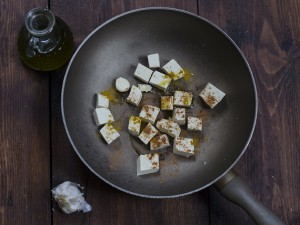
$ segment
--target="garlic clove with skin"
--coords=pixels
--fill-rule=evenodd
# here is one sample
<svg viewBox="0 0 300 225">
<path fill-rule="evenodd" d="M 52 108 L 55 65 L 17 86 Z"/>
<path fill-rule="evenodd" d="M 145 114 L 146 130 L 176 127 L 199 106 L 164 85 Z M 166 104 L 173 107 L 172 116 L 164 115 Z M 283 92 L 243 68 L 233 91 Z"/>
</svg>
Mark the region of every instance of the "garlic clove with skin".
<svg viewBox="0 0 300 225">
<path fill-rule="evenodd" d="M 92 207 L 86 202 L 83 196 L 83 195 L 78 188 L 83 188 L 79 186 L 81 185 L 68 181 L 65 182 L 52 189 L 52 195 L 55 200 L 58 204 L 62 211 L 68 214 L 73 212 L 83 210 L 81 211 L 86 212 L 91 211 Z"/>
</svg>

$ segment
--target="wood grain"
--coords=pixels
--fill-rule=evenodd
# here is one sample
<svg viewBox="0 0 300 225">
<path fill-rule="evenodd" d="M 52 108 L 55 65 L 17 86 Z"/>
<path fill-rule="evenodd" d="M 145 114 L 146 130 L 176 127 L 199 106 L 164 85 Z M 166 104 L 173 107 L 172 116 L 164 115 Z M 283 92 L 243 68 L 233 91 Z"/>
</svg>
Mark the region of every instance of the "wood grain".
<svg viewBox="0 0 300 225">
<path fill-rule="evenodd" d="M 62 124 L 60 106 L 60 94 L 65 68 L 50 74 L 33 71 L 25 67 L 18 58 L 16 43 L 18 31 L 21 27 L 25 13 L 32 8 L 49 6 L 54 13 L 62 18 L 71 26 L 77 46 L 95 28 L 108 19 L 125 11 L 141 7 L 162 6 L 184 9 L 200 15 L 210 20 L 222 28 L 239 46 L 248 60 L 255 76 L 259 95 L 259 110 L 257 126 L 248 150 L 234 168 L 248 183 L 257 198 L 276 213 L 288 224 L 295 225 L 300 224 L 300 152 L 300 79 L 299 75 L 300 65 L 300 3 L 295 0 L 273 0 L 251 1 L 241 0 L 225 1 L 193 0 L 189 1 L 177 0 L 157 0 L 153 1 L 139 0 L 85 0 L 50 0 L 46 1 L 36 0 L 24 1 L 1 1 L 0 6 L 1 29 L 0 34 L 1 49 L 0 54 L 0 225 L 70 224 L 75 225 L 92 224 L 182 224 L 215 225 L 240 224 L 251 225 L 255 223 L 240 209 L 222 198 L 213 187 L 198 193 L 182 198 L 158 200 L 135 197 L 119 191 L 109 186 L 90 173 L 71 148 Z M 93 211 L 85 214 L 81 213 L 66 215 L 61 212 L 55 203 L 51 201 L 50 188 L 66 180 L 70 180 L 82 184 L 88 201 L 93 207 Z"/>
<path fill-rule="evenodd" d="M 52 126 L 52 180 L 54 186 L 65 180 L 71 180 L 82 184 L 85 188 L 85 193 L 87 197 L 87 201 L 93 206 L 92 212 L 85 214 L 78 213 L 73 215 L 66 215 L 62 214 L 54 203 L 53 224 L 57 225 L 62 224 L 110 224 L 114 225 L 129 224 L 143 224 L 147 225 L 162 224 L 199 224 L 204 225 L 209 224 L 209 219 L 207 191 L 205 191 L 183 198 L 158 200 L 141 198 L 129 195 L 119 191 L 109 186 L 100 180 L 87 170 L 79 160 L 70 146 L 66 136 L 63 130 L 60 112 L 60 90 L 64 71 L 52 73 L 51 86 L 51 93 L 52 99 L 51 104 Z M 73 32 L 77 45 L 96 27 L 108 19 L 125 11 L 141 7 L 156 6 L 166 6 L 179 8 L 191 11 L 197 13 L 197 1 L 87 1 L 83 2 L 66 1 L 51 1 L 51 9 L 69 24 Z"/>
<path fill-rule="evenodd" d="M 300 224 L 300 198 L 299 185 L 300 179 L 299 172 L 300 168 L 299 157 L 299 132 L 300 127 L 299 104 L 300 100 L 299 89 L 300 85 L 298 73 L 299 65 L 299 40 L 300 36 L 299 29 L 299 4 L 295 1 L 221 1 L 215 2 L 203 0 L 199 0 L 199 14 L 221 27 L 239 46 L 249 61 L 254 73 L 259 96 L 259 108 L 257 126 L 251 143 L 245 155 L 236 166 L 235 170 L 248 182 L 256 197 L 276 213 L 288 224 Z M 254 224 L 239 208 L 227 202 L 218 195 L 215 190 L 210 189 L 210 204 L 211 224 Z"/>
<path fill-rule="evenodd" d="M 18 32 L 24 23 L 24 17 L 26 12 L 30 9 L 37 6 L 46 6 L 48 1 L 40 1 L 1 1 L 0 6 L 0 19 L 1 23 L 0 40 L 1 45 L 0 58 L 0 224 L 4 225 L 51 224 L 50 178 L 50 164 L 49 111 L 49 73 L 41 73 L 28 69 L 23 65 L 18 56 L 16 41 Z"/>
</svg>

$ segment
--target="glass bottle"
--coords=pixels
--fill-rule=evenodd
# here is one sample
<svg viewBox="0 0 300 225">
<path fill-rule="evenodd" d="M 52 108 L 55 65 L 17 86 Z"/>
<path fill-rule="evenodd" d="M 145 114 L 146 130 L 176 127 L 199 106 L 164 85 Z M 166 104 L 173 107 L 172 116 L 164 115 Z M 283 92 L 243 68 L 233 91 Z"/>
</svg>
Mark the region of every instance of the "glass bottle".
<svg viewBox="0 0 300 225">
<path fill-rule="evenodd" d="M 63 20 L 53 14 L 50 10 L 41 8 L 35 8 L 28 12 L 25 18 L 25 26 L 21 28 L 18 38 L 18 50 L 21 58 L 26 65 L 33 69 L 44 71 L 49 71 L 57 69 L 63 65 L 71 58 L 74 48 L 73 36 L 69 28 Z"/>
</svg>

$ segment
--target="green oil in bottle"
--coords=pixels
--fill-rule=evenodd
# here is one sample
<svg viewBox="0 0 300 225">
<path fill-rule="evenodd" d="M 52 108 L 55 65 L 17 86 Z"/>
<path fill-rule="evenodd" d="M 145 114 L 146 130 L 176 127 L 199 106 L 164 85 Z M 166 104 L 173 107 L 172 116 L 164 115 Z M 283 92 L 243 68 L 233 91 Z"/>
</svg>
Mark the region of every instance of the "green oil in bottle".
<svg viewBox="0 0 300 225">
<path fill-rule="evenodd" d="M 71 57 L 74 51 L 74 43 L 72 34 L 70 29 L 64 21 L 58 17 L 53 15 L 52 12 L 46 9 L 37 8 L 28 12 L 25 19 L 25 26 L 21 28 L 18 38 L 18 48 L 19 54 L 23 62 L 30 68 L 41 71 L 49 71 L 57 69 L 64 65 Z"/>
</svg>

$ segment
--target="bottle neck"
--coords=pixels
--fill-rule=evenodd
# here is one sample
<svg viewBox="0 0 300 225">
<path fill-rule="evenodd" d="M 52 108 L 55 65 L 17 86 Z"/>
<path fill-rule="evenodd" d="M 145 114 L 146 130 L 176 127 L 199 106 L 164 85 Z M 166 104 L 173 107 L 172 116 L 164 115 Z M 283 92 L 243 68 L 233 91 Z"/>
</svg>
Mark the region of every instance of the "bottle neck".
<svg viewBox="0 0 300 225">
<path fill-rule="evenodd" d="M 47 9 L 40 8 L 36 8 L 29 11 L 26 16 L 25 21 L 25 26 L 30 36 L 29 45 L 27 51 L 27 56 L 32 57 L 38 53 L 43 54 L 48 53 L 56 47 L 60 41 L 60 35 L 55 25 L 56 25 L 55 17 L 52 12 Z"/>
<path fill-rule="evenodd" d="M 46 9 L 38 8 L 37 8 L 30 10 L 27 14 L 25 20 L 25 25 L 29 33 L 37 37 L 41 37 L 51 33 L 55 25 L 55 17 L 52 12 Z"/>
</svg>

